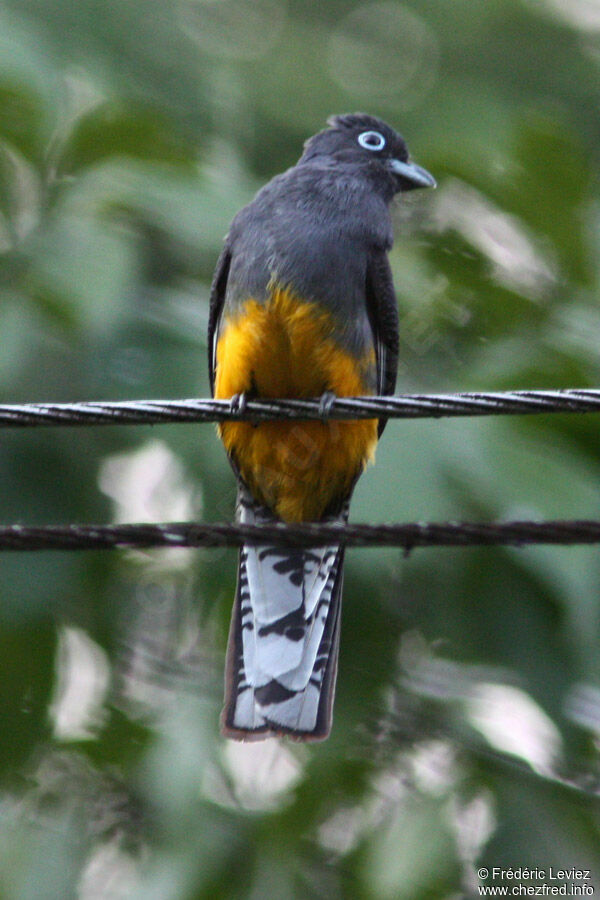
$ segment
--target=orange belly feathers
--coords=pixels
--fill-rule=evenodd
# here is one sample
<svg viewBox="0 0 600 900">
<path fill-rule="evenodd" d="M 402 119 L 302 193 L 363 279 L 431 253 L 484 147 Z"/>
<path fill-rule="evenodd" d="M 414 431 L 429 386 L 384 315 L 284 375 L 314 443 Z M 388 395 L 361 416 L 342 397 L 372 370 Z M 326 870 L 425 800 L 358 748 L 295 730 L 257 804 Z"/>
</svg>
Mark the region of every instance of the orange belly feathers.
<svg viewBox="0 0 600 900">
<path fill-rule="evenodd" d="M 375 363 L 374 349 L 358 361 L 333 340 L 334 328 L 330 315 L 316 304 L 299 300 L 288 290 L 273 288 L 270 298 L 263 304 L 250 298 L 233 317 L 224 316 L 216 349 L 215 398 L 226 399 L 245 392 L 251 396 L 272 397 L 318 397 L 328 390 L 341 397 L 373 393 L 368 386 Z M 377 419 L 356 421 L 272 421 L 255 425 L 245 422 L 228 422 L 218 426 L 221 439 L 253 495 L 282 519 L 290 522 L 318 520 L 335 504 L 346 497 L 356 477 L 373 457 L 377 440 Z"/>
</svg>

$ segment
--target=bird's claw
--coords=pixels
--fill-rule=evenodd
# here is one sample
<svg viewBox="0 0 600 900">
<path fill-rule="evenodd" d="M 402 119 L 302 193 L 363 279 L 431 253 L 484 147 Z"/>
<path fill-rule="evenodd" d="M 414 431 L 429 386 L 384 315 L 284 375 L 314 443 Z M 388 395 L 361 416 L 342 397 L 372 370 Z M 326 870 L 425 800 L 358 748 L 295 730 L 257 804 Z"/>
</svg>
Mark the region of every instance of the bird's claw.
<svg viewBox="0 0 600 900">
<path fill-rule="evenodd" d="M 325 391 L 321 396 L 319 402 L 319 415 L 323 420 L 328 418 L 334 403 L 337 398 L 335 393 L 331 391 Z"/>
<path fill-rule="evenodd" d="M 241 392 L 233 395 L 230 400 L 230 410 L 232 414 L 243 414 L 246 409 L 247 400 L 247 396 L 246 392 Z"/>
</svg>

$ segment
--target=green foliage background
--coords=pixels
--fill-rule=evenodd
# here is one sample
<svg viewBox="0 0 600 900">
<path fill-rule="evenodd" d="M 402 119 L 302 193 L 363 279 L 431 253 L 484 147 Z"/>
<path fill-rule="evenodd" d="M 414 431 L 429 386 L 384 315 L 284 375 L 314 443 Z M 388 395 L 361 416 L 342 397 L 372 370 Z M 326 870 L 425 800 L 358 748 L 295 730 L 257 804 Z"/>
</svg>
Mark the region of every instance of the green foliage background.
<svg viewBox="0 0 600 900">
<path fill-rule="evenodd" d="M 598 178 L 600 19 L 595 5 L 581 0 L 419 0 L 375 3 L 219 0 L 4 0 L 0 7 L 0 383 L 3 402 L 205 396 L 207 297 L 211 274 L 229 219 L 266 179 L 296 161 L 303 141 L 332 113 L 362 109 L 385 117 L 405 134 L 414 157 L 438 177 L 438 192 L 413 194 L 396 210 L 397 238 L 392 256 L 403 336 L 399 391 L 582 387 L 600 386 L 600 205 Z M 217 734 L 224 649 L 235 576 L 233 551 L 3 554 L 0 564 L 0 896 L 5 900 L 36 898 L 383 898 L 453 898 L 475 894 L 479 867 L 590 868 L 592 884 L 600 891 L 599 776 L 600 699 L 598 550 L 542 548 L 354 552 L 348 553 L 340 673 L 333 736 L 322 746 L 226 745 Z M 355 521 L 598 517 L 600 464 L 597 416 L 392 422 L 352 504 Z M 48 523 L 231 518 L 234 480 L 211 426 L 5 430 L 0 441 L 0 508 L 3 522 Z"/>
</svg>

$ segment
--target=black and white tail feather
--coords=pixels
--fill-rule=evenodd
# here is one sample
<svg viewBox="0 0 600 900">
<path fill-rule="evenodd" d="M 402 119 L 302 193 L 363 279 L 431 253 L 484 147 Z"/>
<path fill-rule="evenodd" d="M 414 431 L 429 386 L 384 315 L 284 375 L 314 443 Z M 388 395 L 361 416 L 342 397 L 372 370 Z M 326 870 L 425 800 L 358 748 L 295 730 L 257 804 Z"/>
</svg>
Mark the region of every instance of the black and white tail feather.
<svg viewBox="0 0 600 900">
<path fill-rule="evenodd" d="M 227 656 L 225 704 L 222 716 L 222 731 L 228 737 L 250 740 L 285 734 L 300 740 L 323 740 L 330 732 L 338 658 L 343 567 L 343 547 L 333 545 L 319 548 L 288 548 L 281 546 L 244 546 L 240 551 L 237 588 L 231 624 Z M 247 524 L 273 523 L 276 519 L 270 511 L 256 502 L 242 483 L 238 497 L 238 520 Z M 347 521 L 348 503 L 339 514 L 328 521 Z"/>
</svg>

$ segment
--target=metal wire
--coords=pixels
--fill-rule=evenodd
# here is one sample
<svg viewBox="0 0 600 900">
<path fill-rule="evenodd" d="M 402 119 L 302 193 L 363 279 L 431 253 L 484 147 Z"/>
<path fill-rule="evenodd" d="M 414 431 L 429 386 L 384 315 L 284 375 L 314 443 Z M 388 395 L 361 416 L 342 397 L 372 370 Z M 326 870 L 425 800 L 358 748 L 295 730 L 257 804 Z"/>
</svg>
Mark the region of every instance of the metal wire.
<svg viewBox="0 0 600 900">
<path fill-rule="evenodd" d="M 243 543 L 256 545 L 273 544 L 290 547 L 309 547 L 339 544 L 356 547 L 386 546 L 403 548 L 407 553 L 415 547 L 498 545 L 524 546 L 534 544 L 572 545 L 600 543 L 600 520 L 553 520 L 540 522 L 514 521 L 502 523 L 413 523 L 384 525 L 303 523 L 299 524 L 246 525 L 225 523 L 205 524 L 182 523 L 105 525 L 76 525 L 32 527 L 17 525 L 0 526 L 0 550 L 26 551 L 37 550 L 90 550 L 122 548 L 178 547 L 204 548 L 222 546 L 238 546 Z"/>
<path fill-rule="evenodd" d="M 335 543 L 350 546 L 396 546 L 408 551 L 419 546 L 449 546 L 556 544 L 600 544 L 600 521 L 581 520 L 544 522 L 468 523 L 416 523 L 385 525 L 308 523 L 263 525 L 171 523 L 167 524 L 84 525 L 30 527 L 19 525 L 0 526 L 0 550 L 74 550 L 131 547 L 208 547 L 274 543 L 281 546 L 308 547 Z M 553 391 L 472 392 L 452 394 L 407 394 L 389 397 L 366 397 L 314 399 L 248 399 L 243 396 L 228 400 L 196 399 L 101 402 L 0 404 L 0 427 L 15 427 L 147 424 L 174 422 L 201 422 L 324 419 L 410 418 L 557 413 L 600 412 L 600 389 L 566 389 Z"/>
<path fill-rule="evenodd" d="M 406 394 L 388 397 L 370 397 L 336 398 L 324 403 L 319 399 L 247 399 L 243 396 L 227 400 L 202 399 L 152 400 L 104 402 L 0 404 L 0 427 L 15 427 L 147 424 L 175 422 L 218 422 L 230 420 L 255 422 L 276 419 L 364 419 L 377 417 L 398 418 L 411 418 L 558 413 L 579 413 L 600 412 L 600 389 L 566 389 L 549 391 L 470 392 L 451 394 Z"/>
</svg>

